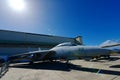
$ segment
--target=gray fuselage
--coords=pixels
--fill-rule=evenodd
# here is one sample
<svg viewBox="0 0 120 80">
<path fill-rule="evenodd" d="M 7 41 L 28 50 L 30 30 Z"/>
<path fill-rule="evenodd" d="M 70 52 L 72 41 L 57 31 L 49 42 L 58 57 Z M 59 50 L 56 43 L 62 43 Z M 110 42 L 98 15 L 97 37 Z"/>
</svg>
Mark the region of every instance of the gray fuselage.
<svg viewBox="0 0 120 80">
<path fill-rule="evenodd" d="M 75 59 L 89 57 L 93 57 L 103 55 L 110 55 L 111 51 L 111 50 L 106 49 L 98 47 L 84 46 L 76 45 L 78 46 L 60 46 L 52 48 L 51 50 L 55 51 L 56 53 L 54 57 L 58 58 L 59 60 L 59 58 L 68 59 Z"/>
</svg>

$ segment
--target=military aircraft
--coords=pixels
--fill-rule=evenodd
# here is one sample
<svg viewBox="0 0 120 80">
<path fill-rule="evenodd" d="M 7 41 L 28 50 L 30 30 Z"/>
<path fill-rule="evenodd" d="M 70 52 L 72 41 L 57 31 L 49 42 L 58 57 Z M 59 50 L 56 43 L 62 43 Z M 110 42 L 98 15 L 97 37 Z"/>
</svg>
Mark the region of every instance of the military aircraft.
<svg viewBox="0 0 120 80">
<path fill-rule="evenodd" d="M 67 43 L 63 43 L 59 44 L 51 49 L 49 50 L 42 50 L 27 52 L 28 53 L 14 54 L 9 56 L 4 59 L 1 56 L 0 59 L 0 67 L 1 65 L 0 71 L 0 75 L 4 74 L 5 72 L 6 74 L 6 70 L 7 72 L 9 68 L 8 68 L 10 63 L 18 62 L 24 60 L 25 62 L 25 60 L 29 61 L 30 64 L 32 64 L 37 61 L 50 61 L 52 62 L 58 60 L 66 61 L 67 64 L 69 61 L 70 60 L 82 59 L 89 60 L 94 58 L 107 57 L 109 58 L 110 56 L 110 54 L 115 53 L 120 53 L 120 47 L 117 46 L 120 46 L 120 44 L 119 43 L 113 44 L 104 45 L 96 46 L 87 46 L 74 44 L 70 42 L 65 42 Z M 119 48 L 110 48 L 112 47 L 116 47 L 116 46 Z M 8 55 L 10 54 L 6 54 L 4 55 Z"/>
<path fill-rule="evenodd" d="M 109 49 L 117 53 L 120 53 L 120 40 L 108 40 L 104 42 L 99 46 L 103 48 Z"/>
<path fill-rule="evenodd" d="M 110 56 L 110 54 L 115 53 L 120 53 L 120 48 L 117 49 L 113 48 L 115 49 L 111 49 L 108 47 L 119 46 L 120 46 L 120 44 L 119 43 L 113 44 L 104 45 L 96 46 L 86 46 L 74 44 L 70 42 L 67 42 L 59 44 L 58 45 L 49 50 L 43 50 L 33 51 L 25 53 L 18 54 L 14 55 L 8 56 L 6 60 L 5 58 L 5 61 L 2 60 L 4 59 L 0 58 L 0 62 L 9 62 L 7 61 L 12 62 L 18 61 L 25 60 L 31 61 L 29 62 L 32 63 L 35 61 L 45 61 L 48 60 L 46 61 L 50 60 L 48 61 L 60 60 L 64 60 L 68 63 L 69 60 L 82 59 L 89 60 L 94 58 L 107 57 L 109 58 Z"/>
<path fill-rule="evenodd" d="M 0 59 L 0 66 L 2 66 L 1 71 L 0 69 L 0 74 L 5 71 L 8 70 L 8 68 L 7 70 L 9 64 L 14 62 L 18 62 L 24 60 L 24 61 L 26 60 L 30 62 L 30 64 L 32 64 L 36 61 L 49 61 L 53 62 L 52 61 L 60 60 L 64 61 L 62 60 L 66 61 L 67 64 L 69 61 L 70 60 L 82 59 L 89 60 L 95 58 L 104 57 L 108 57 L 109 59 L 110 55 L 110 54 L 115 53 L 120 53 L 120 48 L 116 49 L 115 48 L 113 49 L 108 48 L 108 47 L 119 46 L 120 44 L 114 44 L 107 46 L 109 45 L 95 46 L 86 46 L 74 44 L 70 42 L 65 42 L 67 43 L 62 43 L 56 46 L 49 50 L 43 50 L 33 51 L 25 53 L 17 54 L 13 55 L 15 54 L 9 56 L 4 59 L 1 56 Z M 1 65 L 2 64 L 4 65 Z"/>
<path fill-rule="evenodd" d="M 47 61 L 45 60 L 49 61 L 60 60 L 65 60 L 67 64 L 69 60 L 84 59 L 86 60 L 95 58 L 104 57 L 108 57 L 109 59 L 110 55 L 110 54 L 115 53 L 119 53 L 117 49 L 117 51 L 112 49 L 106 48 L 112 46 L 116 46 L 115 44 L 113 45 L 114 44 L 107 46 L 109 45 L 99 46 L 86 46 L 74 44 L 70 42 L 64 42 L 66 43 L 62 43 L 56 46 L 49 50 L 41 50 L 29 52 L 20 54 L 14 55 L 9 56 L 7 61 L 14 62 L 14 61 L 25 60 L 29 60 L 31 64 L 35 61 Z M 118 47 L 120 44 L 117 44 Z M 120 51 L 120 48 L 119 49 Z"/>
</svg>

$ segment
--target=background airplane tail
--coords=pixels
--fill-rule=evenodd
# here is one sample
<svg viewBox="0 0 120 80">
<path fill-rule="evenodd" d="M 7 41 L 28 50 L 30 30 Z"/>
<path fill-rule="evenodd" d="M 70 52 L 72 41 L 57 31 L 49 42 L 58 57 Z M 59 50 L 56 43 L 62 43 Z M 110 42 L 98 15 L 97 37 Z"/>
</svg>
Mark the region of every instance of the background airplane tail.
<svg viewBox="0 0 120 80">
<path fill-rule="evenodd" d="M 120 40 L 108 40 L 104 42 L 99 46 L 103 48 L 107 48 L 117 53 L 120 53 Z"/>
</svg>

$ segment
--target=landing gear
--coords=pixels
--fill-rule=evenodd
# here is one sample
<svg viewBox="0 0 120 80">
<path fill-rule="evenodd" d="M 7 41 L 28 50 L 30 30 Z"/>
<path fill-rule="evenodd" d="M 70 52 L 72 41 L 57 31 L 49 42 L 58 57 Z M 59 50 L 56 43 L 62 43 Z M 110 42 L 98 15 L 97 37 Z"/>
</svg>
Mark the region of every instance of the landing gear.
<svg viewBox="0 0 120 80">
<path fill-rule="evenodd" d="M 54 60 L 53 59 L 49 59 L 50 62 L 54 62 Z"/>
<path fill-rule="evenodd" d="M 29 65 L 33 65 L 34 63 L 35 62 L 31 61 L 30 60 Z"/>
<path fill-rule="evenodd" d="M 66 63 L 66 67 L 69 68 L 70 67 L 69 60 L 67 60 Z"/>
<path fill-rule="evenodd" d="M 69 62 L 69 60 L 67 60 L 66 63 L 67 65 Z"/>
<path fill-rule="evenodd" d="M 107 55 L 106 58 L 110 59 L 110 55 Z"/>
</svg>

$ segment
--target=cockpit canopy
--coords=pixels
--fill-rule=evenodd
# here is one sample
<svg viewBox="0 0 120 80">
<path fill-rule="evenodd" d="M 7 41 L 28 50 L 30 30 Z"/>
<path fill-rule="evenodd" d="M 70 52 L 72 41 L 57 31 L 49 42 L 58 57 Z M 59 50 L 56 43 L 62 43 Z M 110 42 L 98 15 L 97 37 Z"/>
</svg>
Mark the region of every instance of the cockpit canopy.
<svg viewBox="0 0 120 80">
<path fill-rule="evenodd" d="M 68 46 L 76 46 L 76 44 L 70 42 L 66 42 L 64 43 L 58 44 L 56 47 Z"/>
</svg>

